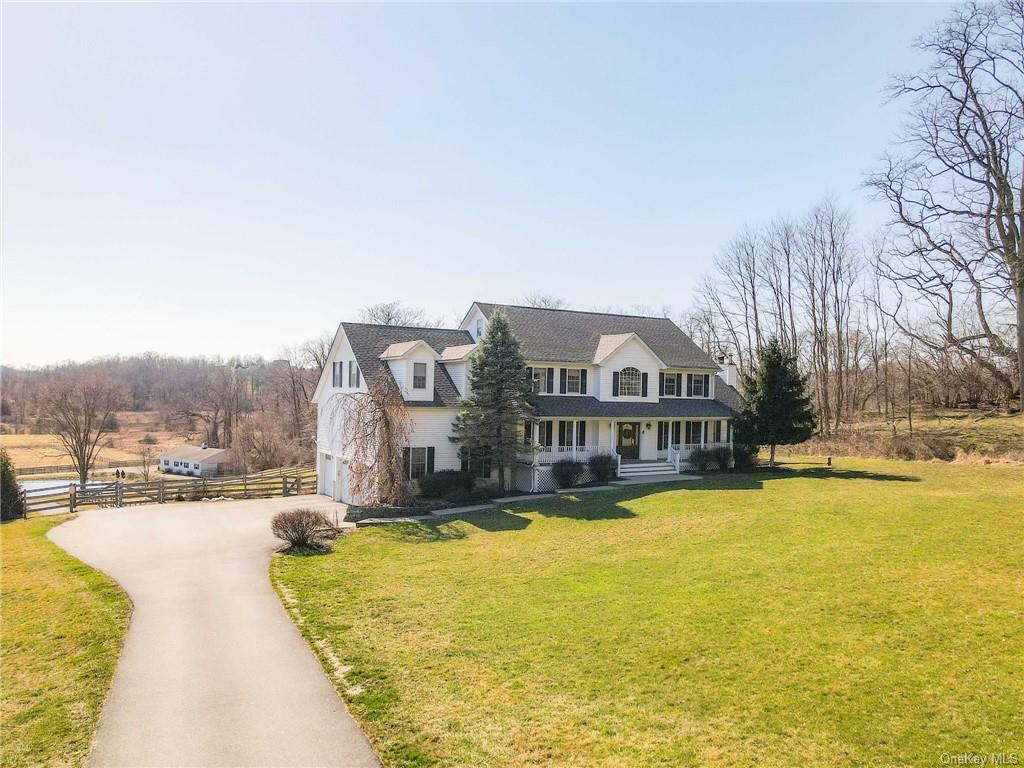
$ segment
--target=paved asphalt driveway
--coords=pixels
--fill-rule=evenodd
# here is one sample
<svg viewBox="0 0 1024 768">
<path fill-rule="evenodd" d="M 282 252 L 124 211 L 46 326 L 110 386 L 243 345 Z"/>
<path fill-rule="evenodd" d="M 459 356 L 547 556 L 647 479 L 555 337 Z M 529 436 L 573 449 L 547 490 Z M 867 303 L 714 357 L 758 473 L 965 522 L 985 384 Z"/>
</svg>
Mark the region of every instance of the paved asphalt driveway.
<svg viewBox="0 0 1024 768">
<path fill-rule="evenodd" d="M 89 511 L 49 532 L 52 540 L 78 558 L 110 575 L 127 591 L 135 607 L 110 694 L 105 703 L 89 762 L 95 766 L 379 766 L 376 756 L 281 605 L 268 580 L 268 559 L 280 543 L 270 535 L 269 520 L 280 509 L 331 503 L 322 496 L 254 501 L 183 503 Z"/>
</svg>

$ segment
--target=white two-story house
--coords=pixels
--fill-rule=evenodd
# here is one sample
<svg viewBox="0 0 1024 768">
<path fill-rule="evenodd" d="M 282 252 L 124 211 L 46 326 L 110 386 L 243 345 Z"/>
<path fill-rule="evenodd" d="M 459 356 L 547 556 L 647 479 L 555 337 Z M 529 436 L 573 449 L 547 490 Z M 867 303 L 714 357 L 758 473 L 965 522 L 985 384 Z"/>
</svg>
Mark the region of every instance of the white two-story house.
<svg viewBox="0 0 1024 768">
<path fill-rule="evenodd" d="M 410 480 L 429 472 L 464 468 L 458 445 L 450 439 L 462 397 L 467 396 L 469 363 L 493 313 L 504 311 L 522 348 L 534 385 L 536 411 L 522 426 L 522 461 L 512 474 L 515 487 L 526 492 L 550 488 L 546 467 L 563 457 L 586 461 L 595 452 L 615 455 L 621 476 L 682 471 L 694 448 L 732 445 L 732 422 L 740 405 L 734 365 L 716 363 L 670 320 L 662 318 L 535 308 L 474 302 L 457 330 L 341 323 L 333 342 L 329 359 L 312 398 L 318 408 L 318 491 L 349 502 L 342 402 L 344 396 L 366 392 L 367 380 L 390 376 L 403 397 L 409 416 L 409 445 L 402 457 Z"/>
</svg>

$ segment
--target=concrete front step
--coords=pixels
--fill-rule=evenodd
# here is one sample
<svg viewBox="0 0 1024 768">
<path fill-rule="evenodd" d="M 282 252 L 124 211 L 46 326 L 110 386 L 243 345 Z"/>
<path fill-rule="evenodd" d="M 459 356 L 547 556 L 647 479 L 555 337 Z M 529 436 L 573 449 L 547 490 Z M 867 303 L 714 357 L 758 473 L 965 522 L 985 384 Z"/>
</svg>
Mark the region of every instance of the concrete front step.
<svg viewBox="0 0 1024 768">
<path fill-rule="evenodd" d="M 619 471 L 619 477 L 633 477 L 652 474 L 662 474 L 675 471 L 674 466 L 666 462 L 646 462 L 648 463 L 628 464 L 621 464 Z"/>
</svg>

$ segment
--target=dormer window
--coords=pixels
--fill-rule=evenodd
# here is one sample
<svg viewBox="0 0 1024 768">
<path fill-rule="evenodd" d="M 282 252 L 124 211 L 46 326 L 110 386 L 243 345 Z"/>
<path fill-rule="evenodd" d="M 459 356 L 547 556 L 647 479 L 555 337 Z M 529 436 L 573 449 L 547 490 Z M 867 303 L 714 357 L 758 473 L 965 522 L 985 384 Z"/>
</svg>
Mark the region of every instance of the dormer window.
<svg viewBox="0 0 1024 768">
<path fill-rule="evenodd" d="M 626 397 L 641 397 L 641 374 L 639 370 L 633 367 L 626 367 L 619 372 L 619 396 Z"/>
<path fill-rule="evenodd" d="M 413 389 L 426 389 L 427 369 L 426 363 L 420 363 L 418 362 L 413 364 Z"/>
</svg>

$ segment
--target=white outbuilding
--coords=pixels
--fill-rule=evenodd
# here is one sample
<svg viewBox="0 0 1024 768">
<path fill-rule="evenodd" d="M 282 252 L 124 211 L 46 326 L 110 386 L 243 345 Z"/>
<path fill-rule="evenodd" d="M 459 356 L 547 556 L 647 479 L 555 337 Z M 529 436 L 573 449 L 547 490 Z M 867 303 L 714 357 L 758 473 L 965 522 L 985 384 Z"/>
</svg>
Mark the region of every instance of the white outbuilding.
<svg viewBox="0 0 1024 768">
<path fill-rule="evenodd" d="M 230 461 L 230 453 L 227 449 L 209 448 L 204 446 L 183 446 L 172 448 L 160 455 L 159 466 L 160 471 L 165 473 L 207 477 L 217 476 L 224 473 L 228 468 Z"/>
</svg>

